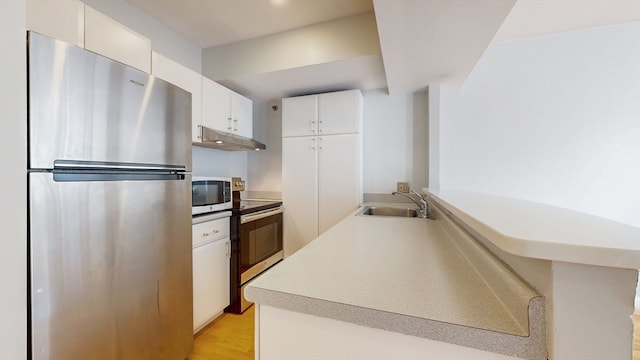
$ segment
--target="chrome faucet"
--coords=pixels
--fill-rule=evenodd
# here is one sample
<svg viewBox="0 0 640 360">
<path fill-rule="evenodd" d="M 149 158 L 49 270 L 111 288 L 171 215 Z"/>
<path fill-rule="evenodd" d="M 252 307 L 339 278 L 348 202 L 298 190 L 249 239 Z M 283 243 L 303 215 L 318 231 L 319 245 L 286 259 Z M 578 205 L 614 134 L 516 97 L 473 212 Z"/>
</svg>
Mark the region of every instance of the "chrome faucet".
<svg viewBox="0 0 640 360">
<path fill-rule="evenodd" d="M 420 194 L 413 190 L 410 190 L 410 193 L 395 192 L 397 191 L 392 192 L 392 195 L 396 195 L 396 194 L 404 196 L 408 198 L 418 205 L 420 209 L 419 212 L 418 217 L 423 218 L 429 218 L 429 209 L 428 204 L 424 197 Z M 418 196 L 419 200 L 417 200 L 409 194 L 414 194 Z"/>
</svg>

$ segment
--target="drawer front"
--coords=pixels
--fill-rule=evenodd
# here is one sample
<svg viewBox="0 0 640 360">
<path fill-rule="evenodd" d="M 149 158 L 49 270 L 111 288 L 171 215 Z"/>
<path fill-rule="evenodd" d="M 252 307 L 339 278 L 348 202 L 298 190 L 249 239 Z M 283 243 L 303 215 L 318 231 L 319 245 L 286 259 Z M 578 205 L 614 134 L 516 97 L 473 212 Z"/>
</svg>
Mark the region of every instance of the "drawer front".
<svg viewBox="0 0 640 360">
<path fill-rule="evenodd" d="M 195 248 L 201 245 L 217 240 L 229 237 L 230 233 L 230 221 L 228 217 L 220 219 L 214 220 L 193 225 L 192 238 L 193 242 L 192 246 Z"/>
</svg>

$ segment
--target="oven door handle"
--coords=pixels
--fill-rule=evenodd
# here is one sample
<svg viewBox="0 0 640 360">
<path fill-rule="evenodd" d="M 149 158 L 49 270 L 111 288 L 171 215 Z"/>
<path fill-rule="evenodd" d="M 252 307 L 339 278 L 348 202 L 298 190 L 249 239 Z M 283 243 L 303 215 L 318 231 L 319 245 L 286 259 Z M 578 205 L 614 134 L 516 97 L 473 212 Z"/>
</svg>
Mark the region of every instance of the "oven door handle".
<svg viewBox="0 0 640 360">
<path fill-rule="evenodd" d="M 243 224 L 261 219 L 267 217 L 274 215 L 283 213 L 284 209 L 283 206 L 281 206 L 275 209 L 270 209 L 255 213 L 248 215 L 242 215 L 240 220 L 241 224 Z"/>
</svg>

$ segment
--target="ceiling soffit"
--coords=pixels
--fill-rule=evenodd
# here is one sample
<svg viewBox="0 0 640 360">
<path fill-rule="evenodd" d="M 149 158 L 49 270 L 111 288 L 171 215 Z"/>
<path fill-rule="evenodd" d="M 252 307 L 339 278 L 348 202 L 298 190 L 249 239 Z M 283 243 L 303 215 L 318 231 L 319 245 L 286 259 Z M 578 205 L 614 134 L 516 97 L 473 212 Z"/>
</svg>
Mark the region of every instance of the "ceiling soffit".
<svg viewBox="0 0 640 360">
<path fill-rule="evenodd" d="M 371 11 L 373 8 L 371 0 L 192 0 L 185 1 L 166 0 L 125 0 L 146 12 L 186 38 L 203 48 L 245 40 L 335 19 Z"/>
<path fill-rule="evenodd" d="M 407 0 L 374 0 L 374 5 L 389 93 L 402 93 L 420 91 L 430 84 L 443 84 L 458 87 L 462 84 L 491 41 L 517 0 L 450 1 L 446 0 L 414 1 Z"/>
</svg>

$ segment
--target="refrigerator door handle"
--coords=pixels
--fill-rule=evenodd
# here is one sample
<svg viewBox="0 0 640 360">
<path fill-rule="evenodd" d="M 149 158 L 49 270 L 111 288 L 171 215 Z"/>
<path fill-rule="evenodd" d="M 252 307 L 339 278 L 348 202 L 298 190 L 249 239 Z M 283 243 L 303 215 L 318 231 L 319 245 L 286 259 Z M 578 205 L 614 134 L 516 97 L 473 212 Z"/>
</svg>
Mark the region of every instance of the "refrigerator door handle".
<svg viewBox="0 0 640 360">
<path fill-rule="evenodd" d="M 82 170 L 99 169 L 122 170 L 131 170 L 135 169 L 150 170 L 179 171 L 186 171 L 186 167 L 183 165 L 150 164 L 140 163 L 123 163 L 94 161 L 72 160 L 54 160 L 54 169 L 70 169 Z"/>
<path fill-rule="evenodd" d="M 185 173 L 176 173 L 156 171 L 124 171 L 102 170 L 88 170 L 84 171 L 64 170 L 53 169 L 53 181 L 58 182 L 78 182 L 101 181 L 125 181 L 174 180 L 185 180 Z"/>
</svg>

